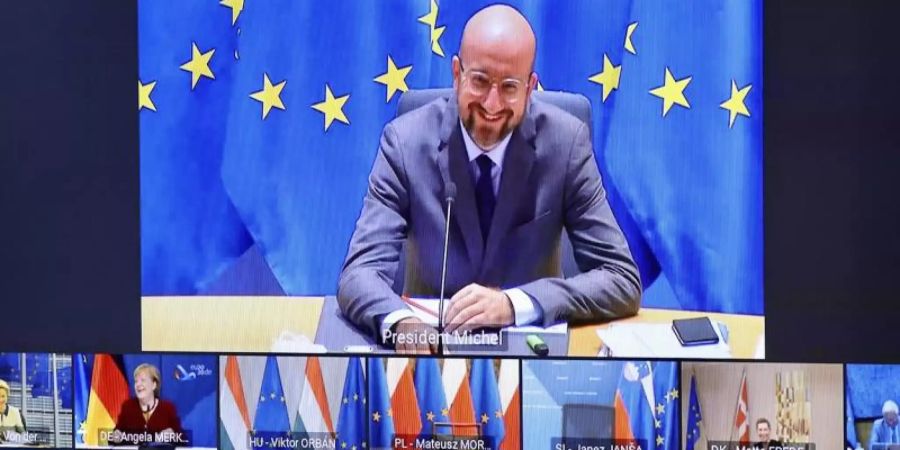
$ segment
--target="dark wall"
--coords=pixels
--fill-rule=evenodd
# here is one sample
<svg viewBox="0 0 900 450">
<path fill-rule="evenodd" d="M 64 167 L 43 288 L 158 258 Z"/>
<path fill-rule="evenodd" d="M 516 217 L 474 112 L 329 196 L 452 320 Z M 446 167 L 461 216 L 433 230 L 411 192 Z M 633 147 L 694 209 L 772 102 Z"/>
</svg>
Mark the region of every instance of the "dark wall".
<svg viewBox="0 0 900 450">
<path fill-rule="evenodd" d="M 4 3 L 0 15 L 0 242 L 0 349 L 10 351 L 138 350 L 140 345 L 139 308 L 140 289 L 138 124 L 136 110 L 137 53 L 136 2 L 116 0 L 93 0 L 86 2 L 33 0 Z"/>
</svg>

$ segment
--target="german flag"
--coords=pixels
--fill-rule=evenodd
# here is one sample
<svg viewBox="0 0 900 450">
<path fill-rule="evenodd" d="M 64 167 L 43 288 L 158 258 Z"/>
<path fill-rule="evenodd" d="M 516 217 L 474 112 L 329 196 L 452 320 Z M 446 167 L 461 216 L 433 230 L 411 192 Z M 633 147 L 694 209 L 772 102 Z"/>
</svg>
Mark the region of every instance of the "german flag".
<svg viewBox="0 0 900 450">
<path fill-rule="evenodd" d="M 85 443 L 91 445 L 107 445 L 107 442 L 100 442 L 100 430 L 111 430 L 115 428 L 116 420 L 120 413 L 122 404 L 129 398 L 130 394 L 129 384 L 125 375 L 122 357 L 118 355 L 102 354 L 95 355 L 91 379 L 89 400 L 87 410 L 87 416 L 84 427 L 85 432 L 84 437 Z"/>
</svg>

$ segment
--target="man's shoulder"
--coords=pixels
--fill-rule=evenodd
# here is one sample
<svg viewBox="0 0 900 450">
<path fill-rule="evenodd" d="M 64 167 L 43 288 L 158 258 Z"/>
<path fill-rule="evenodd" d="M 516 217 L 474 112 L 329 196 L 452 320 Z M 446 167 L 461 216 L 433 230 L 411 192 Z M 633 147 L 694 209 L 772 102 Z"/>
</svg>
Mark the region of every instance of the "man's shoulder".
<svg viewBox="0 0 900 450">
<path fill-rule="evenodd" d="M 529 114 L 534 123 L 536 135 L 549 134 L 563 138 L 569 137 L 571 139 L 582 127 L 586 125 L 583 121 L 571 113 L 555 105 L 548 102 L 536 99 L 532 99 L 529 109 Z"/>
</svg>

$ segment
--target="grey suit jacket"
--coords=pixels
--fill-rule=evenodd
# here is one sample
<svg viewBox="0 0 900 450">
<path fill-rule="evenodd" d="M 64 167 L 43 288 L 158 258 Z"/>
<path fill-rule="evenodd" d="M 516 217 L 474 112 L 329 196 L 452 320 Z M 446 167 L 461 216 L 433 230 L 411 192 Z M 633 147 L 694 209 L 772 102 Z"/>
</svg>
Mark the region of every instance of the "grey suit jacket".
<svg viewBox="0 0 900 450">
<path fill-rule="evenodd" d="M 338 301 L 345 316 L 372 335 L 378 335 L 382 318 L 389 313 L 407 307 L 391 288 L 404 242 L 406 251 L 405 294 L 412 296 L 438 297 L 439 293 L 445 216 L 446 187 L 452 179 L 458 190 L 452 211 L 447 283 L 448 296 L 472 282 L 491 287 L 521 289 L 535 300 L 545 326 L 564 320 L 579 321 L 609 319 L 636 314 L 640 304 L 641 283 L 625 239 L 610 209 L 593 154 L 588 127 L 577 118 L 553 106 L 532 99 L 521 124 L 513 132 L 505 156 L 497 203 L 487 242 L 481 236 L 474 190 L 455 98 L 437 100 L 394 119 L 385 126 L 362 208 L 339 281 Z M 560 237 L 564 228 L 568 233 L 581 274 L 563 280 L 560 265 Z"/>
<path fill-rule="evenodd" d="M 871 429 L 869 443 L 869 448 L 872 450 L 880 450 L 886 448 L 888 444 L 892 443 L 892 432 L 891 427 L 887 424 L 883 418 L 875 420 Z M 897 433 L 896 440 L 900 442 L 900 427 L 896 427 L 897 431 L 894 432 Z"/>
</svg>

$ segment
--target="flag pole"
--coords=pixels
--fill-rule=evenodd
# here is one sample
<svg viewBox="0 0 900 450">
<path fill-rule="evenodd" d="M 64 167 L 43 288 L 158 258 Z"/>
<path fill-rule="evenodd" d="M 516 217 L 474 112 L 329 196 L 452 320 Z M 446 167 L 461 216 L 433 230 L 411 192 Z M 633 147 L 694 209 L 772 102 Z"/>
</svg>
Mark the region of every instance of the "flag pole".
<svg viewBox="0 0 900 450">
<path fill-rule="evenodd" d="M 57 353 L 50 353 L 51 361 L 52 382 L 53 398 L 53 416 L 54 424 L 53 428 L 54 434 L 54 445 L 58 446 L 60 442 L 59 419 L 59 394 L 57 374 L 58 367 L 57 362 Z"/>
<path fill-rule="evenodd" d="M 27 381 L 27 359 L 25 353 L 20 353 L 20 380 L 21 408 L 21 413 L 23 417 L 27 417 L 28 413 L 27 399 L 26 395 Z"/>
</svg>

